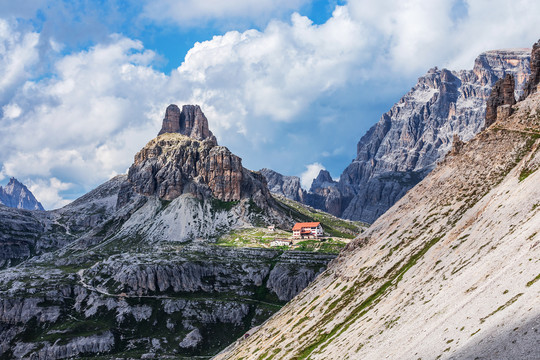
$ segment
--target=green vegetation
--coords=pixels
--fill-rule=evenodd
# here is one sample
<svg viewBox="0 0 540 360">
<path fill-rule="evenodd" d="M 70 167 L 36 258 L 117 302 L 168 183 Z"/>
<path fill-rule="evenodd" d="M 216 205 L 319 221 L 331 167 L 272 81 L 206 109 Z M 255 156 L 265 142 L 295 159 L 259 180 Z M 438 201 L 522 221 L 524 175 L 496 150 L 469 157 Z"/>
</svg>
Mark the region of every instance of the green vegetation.
<svg viewBox="0 0 540 360">
<path fill-rule="evenodd" d="M 284 230 L 277 229 L 274 231 L 270 231 L 266 228 L 258 227 L 253 228 L 244 228 L 234 230 L 218 239 L 216 244 L 220 246 L 231 247 L 270 247 L 270 243 L 276 239 L 288 239 L 292 238 L 292 233 Z M 272 249 L 282 251 L 293 250 L 302 251 L 319 252 L 335 254 L 339 253 L 346 243 L 338 239 L 330 238 L 326 239 L 309 239 L 297 242 L 294 247 L 284 246 L 280 246 L 272 247 Z"/>
<path fill-rule="evenodd" d="M 527 282 L 526 286 L 529 287 L 533 285 L 533 284 L 539 280 L 540 280 L 540 274 L 538 274 L 535 278 L 528 282 Z"/>
<path fill-rule="evenodd" d="M 223 201 L 216 198 L 212 198 L 212 208 L 217 211 L 230 211 L 233 207 L 239 203 L 239 201 Z"/>
<path fill-rule="evenodd" d="M 327 253 L 338 253 L 345 245 L 345 243 L 330 238 L 326 240 L 307 240 L 301 241 L 297 243 L 298 247 L 294 250 L 305 251 L 317 251 Z"/>
<path fill-rule="evenodd" d="M 519 179 L 520 182 L 524 180 L 536 170 L 537 169 L 533 169 L 525 168 L 520 172 Z"/>
<path fill-rule="evenodd" d="M 491 313 L 489 314 L 485 317 L 480 319 L 480 323 L 486 322 L 485 321 L 485 320 L 493 315 L 498 312 L 504 309 L 512 304 L 517 301 L 519 297 L 523 295 L 523 293 L 519 293 L 513 297 L 504 304 L 500 306 L 495 310 Z"/>
<path fill-rule="evenodd" d="M 234 230 L 218 239 L 217 244 L 221 246 L 236 247 L 268 247 L 273 240 L 277 238 L 291 238 L 292 233 L 277 229 L 273 232 L 269 231 L 265 228 L 255 227 L 257 228 L 243 228 Z"/>
<path fill-rule="evenodd" d="M 275 197 L 278 203 L 282 208 L 283 211 L 300 222 L 320 222 L 325 233 L 331 236 L 352 239 L 356 237 L 366 229 L 370 225 L 368 224 L 356 221 L 350 221 L 341 219 L 319 210 L 317 210 L 289 199 L 282 197 Z"/>
</svg>

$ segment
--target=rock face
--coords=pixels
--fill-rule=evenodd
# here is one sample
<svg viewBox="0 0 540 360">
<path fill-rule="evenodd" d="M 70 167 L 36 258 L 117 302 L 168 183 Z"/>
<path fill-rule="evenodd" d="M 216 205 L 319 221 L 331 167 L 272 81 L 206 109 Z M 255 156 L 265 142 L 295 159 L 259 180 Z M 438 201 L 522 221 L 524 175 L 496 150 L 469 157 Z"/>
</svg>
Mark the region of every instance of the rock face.
<svg viewBox="0 0 540 360">
<path fill-rule="evenodd" d="M 164 200 L 172 200 L 183 194 L 192 194 L 202 199 L 212 197 L 224 201 L 236 201 L 247 198 L 252 198 L 261 206 L 271 200 L 264 177 L 242 167 L 241 159 L 222 146 L 217 146 L 214 139 L 196 140 L 180 134 L 170 133 L 165 133 L 152 140 L 135 156 L 135 160 L 128 173 L 128 179 L 136 193 L 148 196 L 155 195 Z"/>
<path fill-rule="evenodd" d="M 531 54 L 530 69 L 530 76 L 528 81 L 524 89 L 523 98 L 525 98 L 529 95 L 537 91 L 538 84 L 540 83 L 540 40 L 534 44 L 532 50 Z"/>
<path fill-rule="evenodd" d="M 512 359 L 539 359 L 540 279 L 538 272 L 540 251 L 540 93 L 535 93 L 515 105 L 512 116 L 498 118 L 496 125 L 485 129 L 465 144 L 454 154 L 446 156 L 431 173 L 371 225 L 368 230 L 348 245 L 320 276 L 276 314 L 245 338 L 241 339 L 216 356 L 216 360 L 251 358 L 264 358 L 268 354 L 279 354 L 280 359 Z"/>
<path fill-rule="evenodd" d="M 167 107 L 162 127 L 158 135 L 166 133 L 179 133 L 197 140 L 202 140 L 210 138 L 215 141 L 215 138 L 210 130 L 209 131 L 208 121 L 201 109 L 199 105 L 184 105 L 181 112 L 176 104 L 172 104 Z"/>
<path fill-rule="evenodd" d="M 135 160 L 128 173 L 128 180 L 135 192 L 146 196 L 155 195 L 164 200 L 172 200 L 183 194 L 192 194 L 201 199 L 213 197 L 219 200 L 228 202 L 251 198 L 261 207 L 268 207 L 267 203 L 272 201 L 264 177 L 259 174 L 243 168 L 241 158 L 233 154 L 225 147 L 217 145 L 216 139 L 208 129 L 208 122 L 198 105 L 184 105 L 181 112 L 176 105 L 169 105 L 166 111 L 162 129 L 159 136 L 151 141 L 135 156 Z"/>
<path fill-rule="evenodd" d="M 280 195 L 299 202 L 304 202 L 305 192 L 301 187 L 300 182 L 300 178 L 295 176 L 286 176 L 276 172 L 270 169 L 264 168 L 259 171 L 265 178 L 267 182 L 270 192 L 276 194 Z"/>
<path fill-rule="evenodd" d="M 508 105 L 514 105 L 516 102 L 515 96 L 514 94 L 515 82 L 513 75 L 507 74 L 503 79 L 499 79 L 495 84 L 492 89 L 491 93 L 487 101 L 486 106 L 486 110 L 485 127 L 488 127 L 494 123 L 497 119 L 497 110 L 499 106 Z"/>
<path fill-rule="evenodd" d="M 486 101 L 495 82 L 508 74 L 513 76 L 515 83 L 514 97 L 520 97 L 529 74 L 530 50 L 525 49 L 491 51 L 481 54 L 475 61 L 473 70 L 452 71 L 445 69 L 432 69 L 419 79 L 417 84 L 359 140 L 356 159 L 343 171 L 337 184 L 315 182 L 310 192 L 316 196 L 306 196 L 307 204 L 327 211 L 342 218 L 372 222 L 382 214 L 431 171 L 437 162 L 451 149 L 454 134 L 466 142 L 484 127 Z M 502 94 L 507 104 L 511 102 L 510 83 L 505 83 Z"/>
<path fill-rule="evenodd" d="M 10 207 L 22 209 L 33 210 L 45 210 L 39 201 L 38 201 L 27 187 L 16 179 L 12 177 L 9 182 L 5 187 L 0 186 L 0 204 Z"/>
</svg>

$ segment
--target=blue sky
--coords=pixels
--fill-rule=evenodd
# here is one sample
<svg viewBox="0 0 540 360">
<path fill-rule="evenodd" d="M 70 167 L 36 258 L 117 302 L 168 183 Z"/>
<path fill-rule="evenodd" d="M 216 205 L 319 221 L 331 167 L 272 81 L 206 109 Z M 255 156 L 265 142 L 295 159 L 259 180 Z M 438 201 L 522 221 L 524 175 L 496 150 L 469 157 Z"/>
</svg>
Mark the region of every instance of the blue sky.
<svg viewBox="0 0 540 360">
<path fill-rule="evenodd" d="M 0 184 L 14 176 L 25 182 L 48 209 L 60 207 L 117 174 L 125 173 L 137 151 L 158 133 L 165 108 L 169 103 L 201 105 L 220 144 L 228 147 L 243 159 L 244 166 L 254 170 L 267 167 L 285 174 L 302 176 L 305 184 L 324 166 L 336 178 L 356 155 L 356 142 L 430 67 L 437 66 L 458 70 L 472 68 L 474 59 L 483 50 L 512 47 L 529 47 L 540 35 L 535 27 L 540 17 L 540 6 L 536 1 L 394 0 L 367 1 L 305 0 L 178 0 L 102 1 L 80 0 L 63 1 L 31 0 L 17 2 L 0 0 Z"/>
</svg>

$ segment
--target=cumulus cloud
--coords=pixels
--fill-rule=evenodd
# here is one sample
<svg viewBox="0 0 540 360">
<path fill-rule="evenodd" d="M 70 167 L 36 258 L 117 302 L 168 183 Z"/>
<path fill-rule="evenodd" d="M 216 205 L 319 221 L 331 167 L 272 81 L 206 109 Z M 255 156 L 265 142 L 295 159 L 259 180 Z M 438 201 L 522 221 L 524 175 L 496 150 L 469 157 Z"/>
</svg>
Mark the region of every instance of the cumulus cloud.
<svg viewBox="0 0 540 360">
<path fill-rule="evenodd" d="M 318 175 L 321 170 L 326 170 L 324 166 L 319 163 L 315 163 L 309 164 L 305 166 L 305 171 L 300 174 L 300 179 L 302 188 L 306 190 L 309 190 L 313 181 Z"/>
<path fill-rule="evenodd" d="M 458 70 L 470 68 L 472 61 L 482 51 L 508 47 L 528 47 L 539 37 L 536 25 L 540 11 L 540 3 L 530 0 L 511 2 L 500 0 L 496 1 L 484 0 L 439 0 L 426 2 L 421 0 L 383 0 L 375 2 L 367 0 L 349 0 L 348 5 L 352 18 L 364 28 L 369 37 L 373 40 L 371 50 L 377 52 L 380 63 L 391 70 L 409 73 L 424 72 L 426 68 L 436 65 Z"/>
<path fill-rule="evenodd" d="M 67 205 L 70 201 L 63 198 L 60 194 L 61 191 L 67 190 L 74 186 L 72 184 L 63 182 L 54 177 L 53 178 L 47 179 L 28 180 L 26 183 L 29 189 L 34 195 L 38 201 L 42 204 L 45 209 L 55 209 Z"/>
<path fill-rule="evenodd" d="M 276 16 L 282 15 L 292 10 L 297 10 L 301 6 L 311 1 L 309 0 L 231 0 L 227 1 L 215 0 L 153 0 L 146 1 L 142 15 L 153 20 L 171 22 L 181 27 L 200 27 L 210 22 L 232 25 L 256 23 L 263 23 Z"/>
<path fill-rule="evenodd" d="M 6 20 L 0 18 L 0 103 L 5 103 L 8 98 L 12 96 L 12 92 L 32 75 L 32 67 L 38 62 L 38 51 L 37 47 L 39 39 L 39 34 L 32 32 L 20 32 L 15 30 L 13 26 Z"/>
<path fill-rule="evenodd" d="M 149 51 L 145 50 L 140 42 L 114 35 L 109 44 L 96 46 L 88 50 L 66 56 L 55 63 L 55 76 L 34 81 L 27 80 L 3 108 L 0 131 L 0 160 L 4 174 L 41 180 L 35 180 L 40 189 L 45 189 L 44 180 L 53 177 L 79 185 L 80 192 L 88 190 L 117 173 L 124 173 L 136 153 L 145 142 L 154 137 L 159 121 L 158 108 L 163 108 L 168 100 L 158 96 L 163 92 L 167 78 L 164 74 L 154 71 L 150 65 L 156 55 Z M 42 190 L 49 197 L 46 203 L 59 204 L 55 197 L 58 192 Z M 54 187 L 52 182 L 47 189 L 55 189 L 62 192 L 66 187 Z"/>
</svg>

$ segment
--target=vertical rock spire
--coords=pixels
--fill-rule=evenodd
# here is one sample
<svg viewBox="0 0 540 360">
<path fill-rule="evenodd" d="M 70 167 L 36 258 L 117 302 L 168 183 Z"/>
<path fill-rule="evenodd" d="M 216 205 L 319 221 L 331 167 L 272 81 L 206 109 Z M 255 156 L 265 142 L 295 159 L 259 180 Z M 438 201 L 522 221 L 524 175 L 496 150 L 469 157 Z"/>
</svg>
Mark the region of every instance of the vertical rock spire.
<svg viewBox="0 0 540 360">
<path fill-rule="evenodd" d="M 504 78 L 498 80 L 493 87 L 490 95 L 487 101 L 486 108 L 485 127 L 487 128 L 497 120 L 497 107 L 504 105 L 512 105 L 516 104 L 516 101 L 514 93 L 515 83 L 514 76 L 511 74 L 507 74 Z"/>
<path fill-rule="evenodd" d="M 212 132 L 209 130 L 208 121 L 201 109 L 199 105 L 184 105 L 181 112 L 177 105 L 172 104 L 167 107 L 163 121 L 162 127 L 158 135 L 165 133 L 179 133 L 198 140 L 203 140 L 209 138 L 214 138 Z"/>
<path fill-rule="evenodd" d="M 538 84 L 540 83 L 540 40 L 538 40 L 533 46 L 531 54 L 530 68 L 531 70 L 529 78 L 525 87 L 522 99 L 523 99 L 532 93 L 536 92 Z"/>
</svg>

